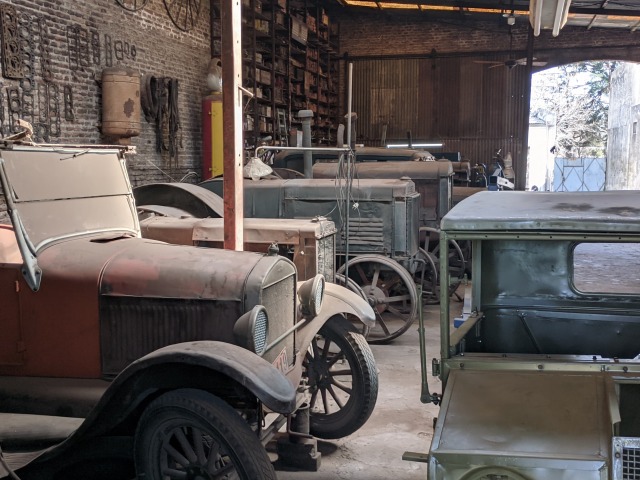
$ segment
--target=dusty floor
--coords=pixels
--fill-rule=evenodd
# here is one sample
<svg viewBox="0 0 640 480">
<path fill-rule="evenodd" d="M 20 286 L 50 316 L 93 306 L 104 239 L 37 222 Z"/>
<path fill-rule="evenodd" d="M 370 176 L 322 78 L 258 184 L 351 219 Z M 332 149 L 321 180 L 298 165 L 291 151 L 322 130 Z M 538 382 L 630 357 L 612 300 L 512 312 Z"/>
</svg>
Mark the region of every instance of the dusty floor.
<svg viewBox="0 0 640 480">
<path fill-rule="evenodd" d="M 433 430 L 433 419 L 438 413 L 438 406 L 420 403 L 421 377 L 418 326 L 417 321 L 408 331 L 388 345 L 371 345 L 379 370 L 379 394 L 375 410 L 366 424 L 357 433 L 337 441 L 320 441 L 319 448 L 322 453 L 320 470 L 316 472 L 278 471 L 278 480 L 325 480 L 348 479 L 355 480 L 426 479 L 426 465 L 401 460 L 404 451 L 428 452 Z M 439 357 L 439 311 L 437 306 L 425 306 L 426 348 L 431 373 L 431 358 Z M 430 391 L 441 393 L 440 381 L 429 373 L 428 379 Z M 453 302 L 452 308 L 461 307 L 461 303 Z"/>
</svg>

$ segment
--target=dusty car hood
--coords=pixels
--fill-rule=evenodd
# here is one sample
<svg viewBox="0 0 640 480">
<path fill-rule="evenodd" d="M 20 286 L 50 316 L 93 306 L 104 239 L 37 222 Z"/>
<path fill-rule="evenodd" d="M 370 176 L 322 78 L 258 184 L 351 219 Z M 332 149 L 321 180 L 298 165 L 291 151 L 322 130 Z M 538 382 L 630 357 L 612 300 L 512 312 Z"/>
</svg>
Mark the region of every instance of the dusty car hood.
<svg viewBox="0 0 640 480">
<path fill-rule="evenodd" d="M 50 284 L 56 277 L 74 278 L 81 282 L 94 282 L 100 294 L 106 295 L 193 299 L 242 300 L 246 278 L 258 263 L 267 258 L 261 254 L 166 244 L 162 242 L 138 238 L 120 238 L 113 240 L 103 236 L 90 239 L 73 240 L 60 243 L 44 250 L 39 257 L 39 264 L 43 271 L 43 284 Z"/>
</svg>

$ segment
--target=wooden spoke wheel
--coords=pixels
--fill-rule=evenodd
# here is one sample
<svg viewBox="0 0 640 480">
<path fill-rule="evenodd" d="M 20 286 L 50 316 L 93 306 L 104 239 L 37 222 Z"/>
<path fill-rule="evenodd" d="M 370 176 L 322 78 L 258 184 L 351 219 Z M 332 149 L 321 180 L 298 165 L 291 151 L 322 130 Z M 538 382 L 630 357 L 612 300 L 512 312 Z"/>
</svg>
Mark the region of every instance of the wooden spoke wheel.
<svg viewBox="0 0 640 480">
<path fill-rule="evenodd" d="M 164 3 L 169 16 L 176 27 L 181 30 L 186 32 L 191 30 L 197 23 L 201 8 L 201 0 L 164 0 Z"/>
<path fill-rule="evenodd" d="M 126 10 L 134 12 L 141 10 L 148 4 L 149 0 L 115 0 L 119 5 Z"/>
</svg>

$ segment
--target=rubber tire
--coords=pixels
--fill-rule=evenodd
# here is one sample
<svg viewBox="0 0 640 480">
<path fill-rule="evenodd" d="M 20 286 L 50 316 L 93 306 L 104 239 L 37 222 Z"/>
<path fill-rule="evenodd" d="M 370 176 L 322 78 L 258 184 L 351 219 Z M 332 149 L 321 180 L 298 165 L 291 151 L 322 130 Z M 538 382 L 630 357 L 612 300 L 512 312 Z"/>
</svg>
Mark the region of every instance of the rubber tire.
<svg viewBox="0 0 640 480">
<path fill-rule="evenodd" d="M 341 316 L 331 318 L 319 331 L 319 335 L 329 340 L 339 347 L 349 362 L 352 372 L 352 394 L 342 409 L 336 413 L 328 414 L 310 411 L 310 432 L 313 436 L 324 439 L 336 439 L 345 437 L 355 432 L 364 425 L 372 413 L 376 403 L 378 394 L 378 375 L 372 351 L 364 337 L 356 331 L 352 324 Z"/>
<path fill-rule="evenodd" d="M 192 389 L 180 389 L 163 394 L 152 402 L 145 410 L 138 424 L 135 436 L 134 451 L 137 478 L 147 480 L 163 480 L 159 470 L 162 439 L 161 429 L 178 425 L 182 421 L 185 426 L 196 426 L 216 439 L 226 450 L 231 457 L 237 472 L 242 480 L 277 480 L 275 472 L 267 454 L 257 436 L 235 410 L 220 398 L 204 391 Z"/>
</svg>

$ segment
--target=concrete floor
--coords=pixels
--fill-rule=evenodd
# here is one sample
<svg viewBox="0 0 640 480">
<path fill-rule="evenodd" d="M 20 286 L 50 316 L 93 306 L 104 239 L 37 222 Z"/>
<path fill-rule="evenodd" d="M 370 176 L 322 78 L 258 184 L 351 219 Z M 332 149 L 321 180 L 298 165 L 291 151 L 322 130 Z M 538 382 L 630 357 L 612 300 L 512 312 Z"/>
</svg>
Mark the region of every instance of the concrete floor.
<svg viewBox="0 0 640 480">
<path fill-rule="evenodd" d="M 353 480 L 426 479 L 426 464 L 403 461 L 402 456 L 405 451 L 428 452 L 433 430 L 433 419 L 438 413 L 438 406 L 420 403 L 421 379 L 418 327 L 417 321 L 408 331 L 388 345 L 371 345 L 379 371 L 379 395 L 373 414 L 365 425 L 353 435 L 336 441 L 321 441 L 318 446 L 322 454 L 321 465 L 318 472 L 277 471 L 279 480 L 325 480 L 348 479 Z M 439 306 L 425 306 L 426 346 L 429 372 L 431 372 L 431 358 L 439 357 Z M 430 391 L 441 393 L 440 380 L 429 373 L 428 379 Z M 452 301 L 452 309 L 461 308 L 461 303 Z"/>
</svg>

